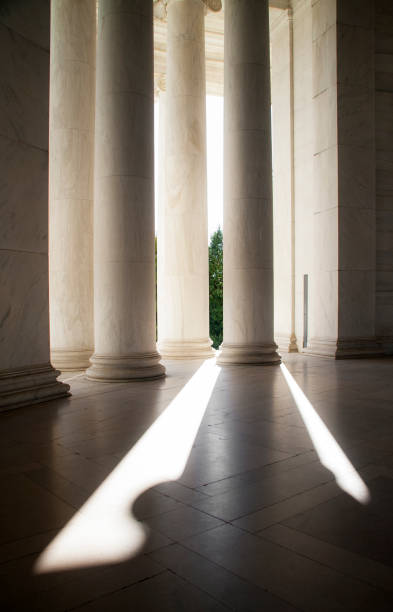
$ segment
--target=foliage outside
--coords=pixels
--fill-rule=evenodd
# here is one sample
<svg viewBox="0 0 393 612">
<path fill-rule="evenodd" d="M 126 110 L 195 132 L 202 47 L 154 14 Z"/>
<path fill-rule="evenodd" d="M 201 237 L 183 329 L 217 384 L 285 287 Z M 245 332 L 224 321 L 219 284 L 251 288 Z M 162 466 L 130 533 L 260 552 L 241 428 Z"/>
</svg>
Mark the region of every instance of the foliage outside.
<svg viewBox="0 0 393 612">
<path fill-rule="evenodd" d="M 223 338 L 223 234 L 220 226 L 211 237 L 209 248 L 209 326 L 210 338 L 212 339 L 214 348 L 218 349 L 222 342 Z"/>
</svg>

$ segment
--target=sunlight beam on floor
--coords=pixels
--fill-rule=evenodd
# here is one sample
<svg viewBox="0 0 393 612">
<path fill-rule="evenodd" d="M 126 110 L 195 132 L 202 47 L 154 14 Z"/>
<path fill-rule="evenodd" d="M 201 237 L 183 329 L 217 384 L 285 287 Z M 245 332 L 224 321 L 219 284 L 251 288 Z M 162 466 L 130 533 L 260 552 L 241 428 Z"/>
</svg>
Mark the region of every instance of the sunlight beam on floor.
<svg viewBox="0 0 393 612">
<path fill-rule="evenodd" d="M 214 359 L 206 360 L 164 411 L 63 529 L 40 555 L 35 566 L 35 572 L 40 573 L 100 565 L 123 561 L 136 555 L 146 542 L 149 530 L 132 515 L 132 507 L 139 496 L 149 489 L 163 482 L 176 480 L 181 476 L 185 468 L 197 433 L 220 371 Z"/>
<path fill-rule="evenodd" d="M 332 435 L 284 364 L 281 364 L 281 369 L 290 390 L 322 464 L 332 472 L 339 487 L 359 502 L 366 505 L 370 500 L 370 493 L 368 488 L 356 470 Z"/>
</svg>

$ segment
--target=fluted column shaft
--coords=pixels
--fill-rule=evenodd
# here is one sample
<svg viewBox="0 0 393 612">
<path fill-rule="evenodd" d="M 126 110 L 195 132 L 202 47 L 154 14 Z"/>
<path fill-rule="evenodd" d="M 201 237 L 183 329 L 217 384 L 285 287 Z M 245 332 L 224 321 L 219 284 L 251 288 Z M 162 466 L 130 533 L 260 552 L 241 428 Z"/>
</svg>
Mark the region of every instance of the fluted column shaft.
<svg viewBox="0 0 393 612">
<path fill-rule="evenodd" d="M 50 113 L 49 182 L 50 187 L 49 210 L 50 325 L 51 329 L 51 359 L 53 364 L 61 370 L 85 369 L 89 364 L 89 358 L 93 351 L 93 276 L 92 261 L 93 253 L 92 220 L 94 136 L 95 43 L 96 27 L 96 9 L 95 0 L 52 0 L 51 7 L 50 98 Z"/>
<path fill-rule="evenodd" d="M 224 144 L 224 338 L 219 364 L 271 364 L 280 362 L 273 338 L 273 245 L 270 89 L 269 24 L 268 0 L 225 0 Z"/>
<path fill-rule="evenodd" d="M 165 194 L 161 200 L 158 242 L 158 330 L 160 351 L 166 358 L 204 358 L 214 355 L 209 337 L 209 305 L 206 164 L 206 116 L 204 22 L 205 4 L 200 0 L 171 0 L 167 8 L 167 51 L 165 157 Z"/>
<path fill-rule="evenodd" d="M 95 353 L 91 360 L 92 365 L 87 372 L 89 378 L 101 380 L 122 380 L 159 377 L 165 373 L 155 343 L 154 217 L 154 171 L 153 148 L 154 126 L 153 103 L 153 30 L 152 1 L 100 0 L 98 16 L 96 98 L 95 149 L 94 267 L 95 341 Z"/>
</svg>

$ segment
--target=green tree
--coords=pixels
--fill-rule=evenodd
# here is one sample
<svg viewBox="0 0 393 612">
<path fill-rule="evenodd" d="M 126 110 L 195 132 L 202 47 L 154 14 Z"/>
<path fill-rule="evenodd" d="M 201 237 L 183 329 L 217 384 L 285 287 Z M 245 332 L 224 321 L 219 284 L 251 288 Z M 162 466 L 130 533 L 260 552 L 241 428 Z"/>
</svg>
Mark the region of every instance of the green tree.
<svg viewBox="0 0 393 612">
<path fill-rule="evenodd" d="M 213 341 L 213 347 L 217 349 L 222 342 L 223 336 L 223 234 L 220 226 L 211 237 L 209 248 L 209 326 L 210 336 Z"/>
</svg>

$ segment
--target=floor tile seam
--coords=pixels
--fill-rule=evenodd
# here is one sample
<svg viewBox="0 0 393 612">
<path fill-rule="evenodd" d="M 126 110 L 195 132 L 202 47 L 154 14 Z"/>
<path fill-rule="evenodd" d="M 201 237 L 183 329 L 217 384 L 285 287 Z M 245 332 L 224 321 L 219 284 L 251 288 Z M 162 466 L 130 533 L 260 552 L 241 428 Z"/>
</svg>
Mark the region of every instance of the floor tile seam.
<svg viewBox="0 0 393 612">
<path fill-rule="evenodd" d="M 184 538 L 180 540 L 173 540 L 177 543 L 180 544 L 185 540 L 191 537 L 199 536 L 207 533 L 217 528 L 222 527 L 226 524 L 230 524 L 228 522 L 221 519 L 217 519 L 217 517 L 212 517 L 220 521 L 221 524 L 212 526 L 207 528 L 200 531 L 195 532 L 191 535 L 189 535 Z"/>
<path fill-rule="evenodd" d="M 200 509 L 192 504 L 177 500 L 167 495 L 161 494 L 166 497 L 172 500 L 179 504 L 196 511 L 200 513 L 220 521 L 222 523 L 228 524 L 230 522 L 223 519 L 217 517 L 205 511 Z M 164 511 L 164 512 L 146 517 L 142 519 L 141 518 L 142 522 L 147 522 L 151 519 L 158 517 L 162 517 L 172 512 L 174 512 L 179 509 L 175 507 L 169 510 Z M 214 527 L 210 527 L 202 531 L 195 534 L 196 535 L 200 535 L 200 534 L 215 528 L 219 527 L 221 525 L 215 525 Z M 161 534 L 171 539 L 174 539 L 162 532 L 158 532 Z M 156 528 L 154 528 L 155 531 L 160 531 Z M 173 540 L 176 542 L 181 542 L 179 541 Z"/>
<path fill-rule="evenodd" d="M 225 521 L 231 523 L 245 518 L 249 516 L 273 507 L 276 505 L 286 502 L 294 498 L 303 494 L 308 493 L 314 489 L 325 486 L 330 483 L 334 482 L 334 478 L 319 484 L 299 492 L 291 496 L 284 498 L 277 502 L 264 506 L 261 508 L 250 513 L 234 518 L 229 521 Z M 233 525 L 249 533 L 255 534 L 258 532 L 251 532 L 235 525 Z M 302 512 L 295 514 L 288 518 L 291 518 L 298 515 L 296 514 L 302 514 Z M 314 508 L 315 507 L 321 504 L 315 504 Z M 336 494 L 341 495 L 341 491 Z M 324 501 L 320 503 L 325 503 L 325 499 Z M 332 498 L 336 496 L 335 494 Z"/>
<path fill-rule="evenodd" d="M 103 472 L 107 470 L 107 473 L 103 474 L 103 478 L 102 482 L 111 473 L 112 469 L 110 470 L 101 464 L 100 464 L 85 456 L 78 452 L 72 452 L 62 456 L 61 458 L 68 459 L 72 458 L 76 460 L 81 459 L 81 463 L 88 462 L 92 468 L 96 467 L 100 467 Z M 61 478 L 65 479 L 81 488 L 85 488 L 74 481 L 71 481 L 65 476 L 63 474 L 56 470 L 56 466 L 49 465 L 45 463 L 44 464 L 41 459 L 38 463 L 42 464 L 42 468 L 48 469 L 54 472 Z"/>
<path fill-rule="evenodd" d="M 210 513 L 205 510 L 200 509 L 198 506 L 192 505 L 192 503 L 178 502 L 176 502 L 190 508 L 217 520 L 224 524 L 231 524 L 231 522 L 227 520 L 220 517 L 218 517 Z M 153 515 L 156 516 L 163 516 L 163 515 L 173 511 L 177 509 L 175 507 L 174 509 L 163 512 L 158 515 Z M 218 527 L 221 525 L 217 525 L 208 529 L 205 531 L 209 531 Z M 147 518 L 142 520 L 148 520 L 148 518 L 153 518 L 153 516 Z M 209 499 L 208 496 L 207 499 Z M 202 533 L 204 532 L 199 532 Z M 167 534 L 162 534 L 165 535 Z"/>
<path fill-rule="evenodd" d="M 71 504 L 60 496 L 59 494 L 55 493 L 46 486 L 38 483 L 32 479 L 27 475 L 27 477 L 32 483 L 48 493 L 68 506 L 68 507 L 76 512 L 83 506 L 76 506 Z M 78 486 L 80 486 L 75 484 L 77 483 L 72 483 L 72 481 L 67 481 L 74 485 Z M 58 476 L 62 476 L 59 473 Z M 69 519 L 67 519 L 67 523 Z"/>
<path fill-rule="evenodd" d="M 295 527 L 289 527 L 281 523 L 275 523 L 283 526 L 285 528 L 296 532 L 328 547 L 338 550 L 341 554 L 356 558 L 361 562 L 365 561 L 373 565 L 378 566 L 374 569 L 379 570 L 379 566 L 391 572 L 393 575 L 393 567 L 385 564 L 370 557 L 366 557 L 356 552 L 351 551 L 326 541 L 318 537 L 303 531 Z M 353 577 L 359 581 L 368 584 L 377 589 L 380 589 L 391 595 L 393 591 L 393 584 L 391 585 L 390 590 L 380 585 L 375 584 L 375 582 L 370 582 L 358 576 L 340 569 L 326 562 L 319 561 L 313 557 L 301 552 L 296 551 L 284 544 L 280 544 L 274 540 L 262 536 L 261 534 L 269 528 L 268 527 L 254 534 L 263 539 L 278 544 L 286 549 L 317 562 L 318 562 L 346 575 Z"/>
<path fill-rule="evenodd" d="M 249 580 L 245 577 L 239 575 L 230 569 L 218 563 L 209 557 L 189 547 L 183 542 L 176 542 L 169 546 L 177 546 L 182 548 L 186 551 L 190 552 L 203 560 L 204 559 L 220 570 L 231 575 L 237 580 L 241 581 L 255 589 L 258 589 L 265 592 L 279 601 L 283 602 L 294 608 L 294 610 L 299 610 L 299 612 L 303 612 L 303 609 L 297 607 L 291 602 L 274 593 L 267 588 L 262 587 Z M 198 586 L 199 589 L 213 597 L 210 592 Z M 196 586 L 192 581 L 185 578 L 182 578 L 194 586 Z M 181 576 L 169 568 L 167 569 L 179 577 Z M 237 612 L 239 608 L 227 608 Z M 215 599 L 221 603 L 224 601 Z M 154 555 L 154 550 L 150 554 Z"/>
<path fill-rule="evenodd" d="M 185 485 L 178 483 L 177 482 L 177 480 L 173 481 L 169 480 L 159 484 L 155 486 L 158 487 L 163 484 L 170 483 L 174 482 L 187 489 L 189 491 L 198 495 L 201 495 L 207 499 L 209 499 L 210 495 L 209 497 L 207 494 L 200 491 L 196 488 Z M 168 493 L 165 493 L 159 489 L 157 489 L 157 492 L 166 497 L 168 497 L 177 501 L 181 503 L 186 504 L 184 500 L 176 498 Z"/>
<path fill-rule="evenodd" d="M 214 595 L 204 589 L 202 589 L 200 585 L 195 583 L 174 571 L 172 568 L 166 567 L 167 571 L 186 584 L 190 585 L 198 590 L 198 591 L 207 595 L 212 599 L 219 604 L 224 608 L 228 610 L 233 610 L 231 611 L 236 612 L 235 608 L 230 607 L 225 603 Z"/>
<path fill-rule="evenodd" d="M 84 486 L 79 484 L 79 483 L 72 481 L 68 481 L 70 482 L 81 489 L 85 492 L 86 492 L 88 496 L 87 500 L 104 481 L 107 478 L 108 474 L 106 474 L 101 480 L 99 484 L 94 485 L 94 491 L 90 491 Z M 66 479 L 66 478 L 63 474 L 58 471 L 57 471 L 55 467 L 50 467 L 47 465 L 43 464 L 43 467 L 48 468 L 54 472 L 57 476 L 61 478 Z M 93 464 L 92 467 L 95 465 L 98 467 L 99 464 Z M 78 510 L 81 508 L 81 505 L 80 507 L 75 510 Z M 45 487 L 40 487 L 43 488 Z"/>
<path fill-rule="evenodd" d="M 184 541 L 180 545 L 184 548 L 192 553 L 197 555 L 203 559 L 205 559 L 210 563 L 214 565 L 220 569 L 231 574 L 240 580 L 251 586 L 267 593 L 271 596 L 287 604 L 300 612 L 304 612 L 304 608 L 301 608 L 291 601 L 285 599 L 282 595 L 275 592 L 269 589 L 267 585 L 262 586 L 248 579 L 247 577 L 237 574 L 226 566 L 222 565 L 207 555 L 188 547 Z M 241 532 L 241 530 L 235 526 L 231 525 L 232 528 L 236 529 Z"/>
<path fill-rule="evenodd" d="M 91 603 L 98 602 L 110 596 L 112 596 L 136 585 L 147 581 L 168 571 L 164 566 L 162 571 L 152 574 L 141 579 L 137 580 L 117 589 L 103 593 L 96 598 L 90 599 L 81 603 L 76 606 L 64 609 L 64 612 L 71 612 L 82 608 L 87 605 Z M 55 590 L 58 587 L 54 587 Z"/>
<path fill-rule="evenodd" d="M 23 542 L 24 540 L 36 537 L 43 535 L 48 534 L 53 531 L 55 532 L 52 539 L 61 531 L 61 528 L 52 529 L 41 531 L 29 536 L 25 536 L 21 538 L 17 538 L 16 540 L 9 540 L 0 544 L 0 553 L 2 547 L 5 546 L 11 545 L 18 542 Z M 43 551 L 34 551 L 36 552 L 31 552 L 15 557 L 10 558 L 4 561 L 0 561 L 0 565 L 2 565 L 27 557 L 39 554 L 39 553 Z"/>
<path fill-rule="evenodd" d="M 230 492 L 234 491 L 239 488 L 243 488 L 244 485 L 250 485 L 248 486 L 256 485 L 260 482 L 265 481 L 276 478 L 276 475 L 266 478 L 262 478 L 253 482 L 248 483 L 244 480 L 239 486 L 233 487 L 222 492 L 215 494 L 211 494 L 205 493 L 204 495 L 208 498 L 213 498 L 219 495 L 223 495 Z M 208 486 L 211 484 L 216 484 L 224 481 L 230 478 L 240 477 L 243 475 L 248 473 L 254 469 L 253 467 L 251 470 L 246 470 L 235 475 L 207 483 L 207 485 L 200 485 L 203 486 Z M 255 468 L 255 470 L 262 469 L 266 466 L 276 465 L 277 464 L 295 457 L 296 457 L 311 451 L 307 451 L 282 459 L 263 465 L 259 468 Z M 299 466 L 295 466 L 282 471 L 282 473 L 286 473 L 299 468 L 304 466 L 302 465 L 310 465 L 319 461 L 317 457 L 312 460 L 306 463 Z"/>
<path fill-rule="evenodd" d="M 381 586 L 377 585 L 349 572 L 343 570 L 306 554 L 297 550 L 291 548 L 274 540 L 267 538 L 255 533 L 255 535 L 266 542 L 272 543 L 287 551 L 289 551 L 299 556 L 307 559 L 323 567 L 325 567 L 343 576 L 351 578 L 351 580 L 365 584 L 376 591 L 382 591 L 387 594 L 391 595 L 392 592 L 386 589 Z M 304 535 L 309 536 L 306 532 L 302 532 L 299 530 L 293 529 Z M 321 542 L 327 544 L 322 539 Z M 366 560 L 370 558 L 364 557 Z M 346 551 L 346 549 L 340 549 Z"/>
<path fill-rule="evenodd" d="M 263 531 L 268 528 L 275 525 L 281 524 L 285 527 L 284 521 L 294 518 L 303 514 L 311 509 L 317 508 L 319 506 L 337 497 L 342 494 L 342 491 L 338 491 L 333 494 L 327 498 L 323 500 L 313 504 L 311 507 L 296 513 L 272 522 L 261 530 L 251 531 L 245 528 L 235 525 L 236 527 L 254 535 L 258 535 L 260 531 Z M 309 489 L 309 490 L 299 493 L 293 496 L 271 505 L 265 507 L 241 518 L 247 518 L 247 516 L 250 516 L 259 512 L 262 512 L 266 509 L 270 509 L 281 504 L 291 500 L 296 497 L 300 496 L 304 493 L 307 493 L 313 489 Z M 330 480 L 328 483 L 322 483 L 321 487 L 325 486 L 331 482 Z M 233 519 L 236 520 L 241 520 L 239 519 Z"/>
<path fill-rule="evenodd" d="M 243 489 L 247 490 L 251 490 L 263 484 L 272 484 L 278 480 L 278 476 L 282 476 L 284 474 L 289 474 L 292 470 L 301 468 L 303 465 L 283 471 L 279 475 L 270 476 L 260 482 L 259 481 L 248 483 L 244 483 L 245 485 Z M 322 486 L 335 479 L 330 470 L 326 470 L 331 474 L 331 477 L 327 480 L 312 486 L 292 495 L 288 496 L 288 498 L 284 498 L 280 501 L 284 501 L 293 497 L 301 494 L 320 486 Z M 213 499 L 217 498 L 221 496 L 227 496 L 227 494 L 232 493 L 233 489 L 214 495 L 208 496 L 208 499 Z M 320 461 L 317 459 L 305 465 L 307 466 Z M 236 476 L 241 473 L 233 475 Z M 271 463 L 266 465 L 272 465 Z M 271 505 L 276 505 L 274 504 L 268 504 Z"/>
<path fill-rule="evenodd" d="M 38 483 L 29 476 L 30 472 L 25 474 L 27 478 L 37 486 L 48 492 L 52 495 L 68 505 L 77 511 L 83 506 L 85 502 L 80 506 L 74 506 L 65 500 L 46 486 L 40 483 Z M 88 496 L 85 501 L 87 501 L 88 497 L 91 495 L 88 490 L 84 487 L 70 480 L 61 474 L 57 472 L 53 469 L 44 464 L 40 464 L 43 469 L 48 469 L 54 472 L 60 478 L 61 478 L 67 482 L 67 484 L 71 485 L 80 489 L 81 493 L 85 493 Z"/>
</svg>

